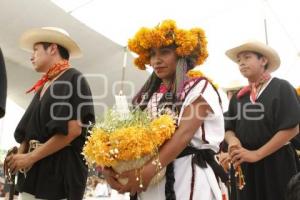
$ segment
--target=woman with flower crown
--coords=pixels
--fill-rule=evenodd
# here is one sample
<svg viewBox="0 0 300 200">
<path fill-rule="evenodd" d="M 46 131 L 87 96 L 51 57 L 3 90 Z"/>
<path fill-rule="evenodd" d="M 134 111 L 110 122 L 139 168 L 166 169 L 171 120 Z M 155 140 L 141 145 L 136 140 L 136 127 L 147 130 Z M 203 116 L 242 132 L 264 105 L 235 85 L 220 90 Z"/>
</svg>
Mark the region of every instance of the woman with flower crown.
<svg viewBox="0 0 300 200">
<path fill-rule="evenodd" d="M 206 38 L 203 30 L 199 28 L 187 30 L 177 28 L 175 21 L 167 20 L 153 28 L 141 28 L 136 34 L 134 38 L 130 39 L 128 45 L 129 49 L 139 55 L 135 62 L 139 69 L 144 70 L 147 63 L 155 70 L 133 100 L 133 105 L 147 111 L 154 117 L 158 115 L 161 110 L 168 110 L 177 116 L 177 128 L 173 136 L 160 147 L 156 156 L 139 169 L 118 174 L 111 169 L 105 168 L 104 173 L 108 182 L 112 187 L 120 192 L 130 192 L 131 199 L 154 200 L 164 199 L 169 200 L 185 200 L 190 199 L 221 200 L 222 196 L 217 179 L 227 180 L 226 175 L 215 159 L 215 155 L 219 150 L 219 146 L 224 137 L 224 124 L 220 97 L 214 85 L 205 77 L 195 75 L 196 71 L 191 71 L 195 66 L 203 63 L 208 56 Z M 154 185 L 149 185 L 152 178 L 161 171 L 166 166 L 166 175 L 160 182 Z M 121 177 L 128 178 L 128 183 L 124 186 L 116 180 Z"/>
</svg>

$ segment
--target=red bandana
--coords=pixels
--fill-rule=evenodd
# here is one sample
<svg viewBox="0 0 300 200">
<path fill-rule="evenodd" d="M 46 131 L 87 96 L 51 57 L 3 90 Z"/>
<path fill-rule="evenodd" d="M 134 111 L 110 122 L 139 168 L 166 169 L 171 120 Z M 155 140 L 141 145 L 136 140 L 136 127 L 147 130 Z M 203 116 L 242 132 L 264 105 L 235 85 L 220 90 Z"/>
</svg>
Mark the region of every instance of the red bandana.
<svg viewBox="0 0 300 200">
<path fill-rule="evenodd" d="M 66 60 L 64 60 L 60 62 L 55 64 L 51 67 L 50 68 L 45 75 L 43 75 L 41 79 L 36 82 L 34 86 L 27 91 L 25 92 L 28 93 L 29 93 L 33 91 L 36 92 L 38 91 L 40 87 L 44 86 L 44 85 L 47 81 L 51 80 L 61 73 L 63 71 L 68 68 L 70 66 L 68 61 Z"/>
<path fill-rule="evenodd" d="M 269 80 L 271 77 L 269 73 L 264 73 L 261 77 L 257 82 L 249 82 L 249 85 L 244 87 L 238 92 L 237 97 L 239 99 L 245 95 L 250 92 L 250 99 L 252 103 L 255 103 L 257 99 L 257 89 Z"/>
</svg>

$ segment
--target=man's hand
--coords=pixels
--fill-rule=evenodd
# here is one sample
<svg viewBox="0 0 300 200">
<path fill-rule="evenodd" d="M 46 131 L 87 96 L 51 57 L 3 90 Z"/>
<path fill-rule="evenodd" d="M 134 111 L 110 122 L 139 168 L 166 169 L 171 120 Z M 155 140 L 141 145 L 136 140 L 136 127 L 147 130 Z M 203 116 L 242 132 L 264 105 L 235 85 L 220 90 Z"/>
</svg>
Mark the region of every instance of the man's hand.
<svg viewBox="0 0 300 200">
<path fill-rule="evenodd" d="M 12 155 L 7 158 L 7 167 L 9 168 L 10 172 L 14 174 L 21 169 L 27 169 L 31 167 L 34 163 L 35 162 L 32 157 L 31 154 L 32 153 L 28 153 L 22 154 L 24 153 L 20 153 Z"/>
<path fill-rule="evenodd" d="M 238 149 L 242 147 L 240 140 L 236 137 L 234 136 L 235 137 L 231 137 L 228 143 L 228 153 L 231 154 L 231 153 L 234 149 Z"/>
<path fill-rule="evenodd" d="M 244 162 L 246 162 L 253 163 L 258 161 L 262 159 L 261 158 L 257 152 L 256 150 L 252 151 L 246 149 L 242 147 L 233 149 L 230 154 L 231 160 L 233 164 L 234 168 L 235 168 Z"/>
<path fill-rule="evenodd" d="M 226 172 L 228 172 L 228 171 L 230 167 L 230 157 L 228 153 L 221 152 L 218 156 L 219 157 L 219 161 L 221 165 Z"/>
<path fill-rule="evenodd" d="M 18 148 L 16 147 L 14 147 L 9 150 L 8 151 L 4 161 L 3 169 L 5 177 L 9 182 L 13 181 L 11 179 L 12 173 L 8 165 L 8 161 L 11 159 L 14 154 L 18 153 Z"/>
</svg>

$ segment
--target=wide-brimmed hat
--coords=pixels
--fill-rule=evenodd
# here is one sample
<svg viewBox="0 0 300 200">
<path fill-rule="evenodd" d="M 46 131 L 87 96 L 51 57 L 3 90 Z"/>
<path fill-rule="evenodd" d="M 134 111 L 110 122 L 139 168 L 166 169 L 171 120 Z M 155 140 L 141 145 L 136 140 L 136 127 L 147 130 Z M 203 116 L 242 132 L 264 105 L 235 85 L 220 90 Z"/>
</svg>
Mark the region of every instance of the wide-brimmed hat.
<svg viewBox="0 0 300 200">
<path fill-rule="evenodd" d="M 266 57 L 268 60 L 268 66 L 267 71 L 272 72 L 279 68 L 280 64 L 280 58 L 278 54 L 274 49 L 267 45 L 263 43 L 258 41 L 253 40 L 244 43 L 238 46 L 231 49 L 227 50 L 225 54 L 233 61 L 237 63 L 238 63 L 238 59 L 237 57 L 239 53 L 247 51 L 250 51 L 259 53 Z"/>
<path fill-rule="evenodd" d="M 240 89 L 246 85 L 241 82 L 242 81 L 237 80 L 233 80 L 227 83 L 227 84 L 221 87 L 225 92 L 230 91 L 235 91 Z"/>
<path fill-rule="evenodd" d="M 20 38 L 20 47 L 25 50 L 28 51 L 32 52 L 34 44 L 41 42 L 55 43 L 67 49 L 70 55 L 70 58 L 78 58 L 82 56 L 81 50 L 77 44 L 64 29 L 59 28 L 55 27 L 44 27 L 40 28 L 34 28 L 27 31 L 22 34 Z"/>
</svg>

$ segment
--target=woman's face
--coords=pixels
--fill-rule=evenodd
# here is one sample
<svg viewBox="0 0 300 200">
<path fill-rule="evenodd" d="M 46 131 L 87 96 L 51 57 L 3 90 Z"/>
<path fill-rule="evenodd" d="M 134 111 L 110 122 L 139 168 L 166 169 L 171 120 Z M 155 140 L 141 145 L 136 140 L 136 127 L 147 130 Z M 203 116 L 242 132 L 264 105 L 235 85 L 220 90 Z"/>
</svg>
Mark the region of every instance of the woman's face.
<svg viewBox="0 0 300 200">
<path fill-rule="evenodd" d="M 163 80 L 167 80 L 168 81 L 173 79 L 176 71 L 177 61 L 177 56 L 175 52 L 175 49 L 169 47 L 166 47 L 162 48 L 156 48 L 151 50 L 150 57 L 150 65 L 153 67 L 154 71 L 159 78 Z"/>
</svg>

